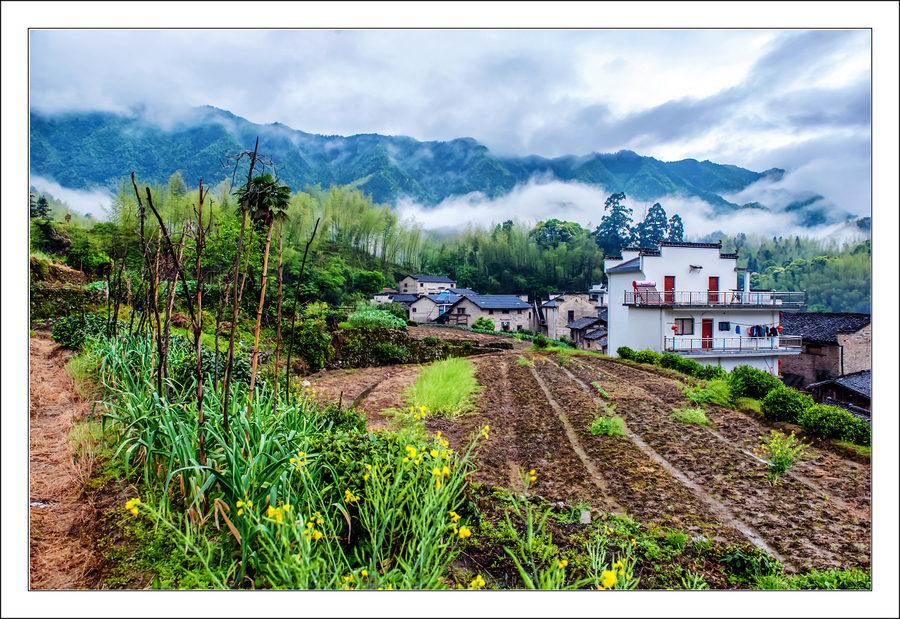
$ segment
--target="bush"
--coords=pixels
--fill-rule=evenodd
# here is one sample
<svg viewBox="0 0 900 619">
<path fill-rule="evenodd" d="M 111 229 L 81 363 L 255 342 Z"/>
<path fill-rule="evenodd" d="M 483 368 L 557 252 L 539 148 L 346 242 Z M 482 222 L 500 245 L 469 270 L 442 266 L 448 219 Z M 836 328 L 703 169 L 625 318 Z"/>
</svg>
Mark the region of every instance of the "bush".
<svg viewBox="0 0 900 619">
<path fill-rule="evenodd" d="M 767 372 L 752 367 L 748 365 L 739 365 L 732 370 L 729 376 L 729 380 L 732 393 L 735 398 L 748 397 L 763 399 L 769 392 L 783 384 L 778 378 Z"/>
<path fill-rule="evenodd" d="M 420 324 L 413 320 L 407 320 L 406 322 L 406 326 L 413 326 L 411 327 L 419 326 L 417 325 Z"/>
<path fill-rule="evenodd" d="M 617 348 L 616 352 L 617 356 L 621 358 L 630 360 L 634 358 L 635 352 L 630 348 L 626 346 L 622 346 Z"/>
<path fill-rule="evenodd" d="M 535 332 L 529 329 L 525 328 L 518 330 L 518 334 L 525 336 L 532 336 L 536 335 Z"/>
<path fill-rule="evenodd" d="M 83 316 L 79 314 L 71 315 L 62 319 L 54 325 L 51 334 L 52 339 L 57 342 L 63 347 L 78 350 L 82 348 L 87 338 L 96 336 L 105 333 L 107 323 L 106 319 L 96 314 L 90 313 Z"/>
<path fill-rule="evenodd" d="M 562 335 L 559 339 L 560 342 L 570 347 L 575 348 L 577 347 L 575 341 L 567 335 Z"/>
<path fill-rule="evenodd" d="M 784 421 L 795 423 L 803 412 L 815 404 L 811 396 L 801 393 L 782 384 L 768 393 L 761 403 L 761 412 L 769 419 L 776 421 Z"/>
<path fill-rule="evenodd" d="M 694 376 L 703 380 L 728 380 L 728 372 L 719 366 L 713 365 L 702 365 L 694 372 Z"/>
<path fill-rule="evenodd" d="M 425 345 L 430 346 L 435 346 L 439 344 L 441 340 L 439 338 L 431 336 L 426 336 L 422 340 Z"/>
<path fill-rule="evenodd" d="M 703 366 L 695 360 L 686 358 L 679 356 L 679 360 L 676 367 L 677 371 L 687 375 L 694 376 L 697 372 L 701 370 Z"/>
<path fill-rule="evenodd" d="M 533 337 L 532 342 L 534 347 L 541 349 L 547 348 L 549 344 L 549 340 L 543 334 L 538 334 Z"/>
<path fill-rule="evenodd" d="M 385 311 L 379 310 L 377 305 L 369 305 L 362 307 L 350 315 L 347 321 L 355 328 L 397 328 L 401 329 L 406 327 L 408 323 L 404 318 L 400 318 Z"/>
<path fill-rule="evenodd" d="M 701 405 L 714 404 L 725 407 L 731 407 L 732 395 L 727 381 L 723 380 L 714 380 L 709 382 L 705 388 L 701 389 L 694 389 L 688 388 L 684 390 L 684 395 L 696 404 Z"/>
<path fill-rule="evenodd" d="M 410 358 L 410 353 L 405 347 L 389 342 L 384 342 L 375 345 L 374 350 L 375 355 L 379 362 L 383 365 L 399 364 L 408 362 Z"/>
<path fill-rule="evenodd" d="M 869 445 L 871 441 L 871 427 L 863 421 L 855 417 L 845 410 L 839 407 L 816 404 L 800 413 L 797 420 L 799 425 L 809 432 L 826 439 L 830 438 L 847 441 L 860 445 Z"/>
<path fill-rule="evenodd" d="M 381 311 L 386 312 L 402 320 L 406 321 L 408 316 L 408 312 L 403 304 L 398 302 L 392 302 L 379 305 L 376 307 Z"/>
<path fill-rule="evenodd" d="M 679 361 L 684 358 L 675 353 L 668 352 L 661 355 L 659 361 L 659 365 L 664 368 L 671 369 L 677 369 Z"/>
<path fill-rule="evenodd" d="M 648 349 L 644 350 L 638 351 L 633 354 L 633 360 L 640 363 L 657 365 L 660 355 L 655 352 Z"/>
<path fill-rule="evenodd" d="M 472 328 L 482 330 L 494 331 L 495 327 L 492 320 L 482 316 L 480 317 L 473 323 Z"/>
</svg>

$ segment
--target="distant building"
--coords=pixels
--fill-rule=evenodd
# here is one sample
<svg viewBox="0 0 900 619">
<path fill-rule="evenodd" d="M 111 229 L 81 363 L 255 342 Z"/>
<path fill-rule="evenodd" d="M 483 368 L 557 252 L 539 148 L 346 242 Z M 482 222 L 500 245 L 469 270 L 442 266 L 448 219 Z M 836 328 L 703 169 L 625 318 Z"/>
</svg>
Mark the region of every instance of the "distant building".
<svg viewBox="0 0 900 619">
<path fill-rule="evenodd" d="M 478 318 L 484 317 L 492 320 L 496 330 L 505 331 L 515 331 L 532 327 L 532 307 L 515 295 L 475 295 L 471 296 L 463 296 L 449 307 L 445 313 L 438 318 L 437 322 L 450 325 L 457 325 L 471 327 Z"/>
<path fill-rule="evenodd" d="M 382 292 L 374 295 L 373 300 L 377 304 L 389 303 L 391 298 L 394 294 L 398 294 L 398 291 L 392 289 L 387 287 L 384 287 Z"/>
<path fill-rule="evenodd" d="M 472 296 L 477 294 L 476 292 L 470 289 L 466 288 L 452 288 L 448 290 L 452 294 L 462 296 Z"/>
<path fill-rule="evenodd" d="M 409 311 L 410 319 L 421 323 L 426 323 L 434 321 L 446 312 L 454 303 L 462 298 L 462 295 L 445 293 L 438 295 L 425 295 L 421 296 L 414 302 L 410 304 Z"/>
<path fill-rule="evenodd" d="M 568 293 L 551 295 L 551 299 L 543 304 L 535 304 L 539 322 L 537 331 L 551 339 L 558 339 L 563 335 L 568 335 L 566 324 L 582 318 L 591 317 L 596 318 L 598 313 L 596 302 L 591 300 L 589 293 Z"/>
<path fill-rule="evenodd" d="M 409 275 L 398 282 L 398 286 L 402 294 L 414 294 L 418 295 L 429 294 L 438 294 L 443 291 L 456 288 L 456 282 L 448 277 L 442 276 L 418 275 Z"/>
<path fill-rule="evenodd" d="M 721 253 L 721 244 L 701 243 L 659 242 L 655 248 L 624 248 L 620 258 L 607 258 L 603 266 L 608 279 L 608 348 L 613 355 L 621 345 L 637 350 L 647 349 L 657 352 L 674 352 L 705 365 L 717 365 L 729 370 L 743 363 L 778 375 L 780 358 L 800 353 L 800 338 L 779 334 L 781 314 L 805 308 L 805 293 L 749 290 L 749 273 L 745 273 L 743 289 L 737 289 L 737 254 Z"/>
<path fill-rule="evenodd" d="M 566 325 L 569 330 L 571 338 L 579 349 L 590 350 L 607 354 L 608 334 L 605 307 L 602 316 L 588 317 L 581 318 L 573 322 Z"/>
<path fill-rule="evenodd" d="M 871 369 L 871 318 L 870 314 L 852 313 L 785 313 L 781 319 L 784 334 L 802 338 L 802 350 L 799 355 L 785 359 L 781 367 L 784 383 L 801 388 L 816 382 L 824 381 L 844 375 Z"/>
<path fill-rule="evenodd" d="M 869 369 L 840 376 L 836 378 L 811 384 L 807 387 L 816 402 L 838 405 L 844 408 L 856 407 L 865 411 L 871 411 L 871 370 Z"/>
</svg>

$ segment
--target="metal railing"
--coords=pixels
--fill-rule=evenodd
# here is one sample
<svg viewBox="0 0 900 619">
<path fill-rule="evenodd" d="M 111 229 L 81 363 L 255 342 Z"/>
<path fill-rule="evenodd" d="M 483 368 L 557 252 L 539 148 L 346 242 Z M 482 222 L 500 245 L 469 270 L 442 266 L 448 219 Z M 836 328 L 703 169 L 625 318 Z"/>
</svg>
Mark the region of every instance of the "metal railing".
<svg viewBox="0 0 900 619">
<path fill-rule="evenodd" d="M 798 308 L 806 305 L 806 292 L 759 291 L 747 292 L 740 290 L 716 291 L 667 291 L 645 290 L 639 289 L 635 291 L 624 291 L 624 304 L 638 306 L 706 307 L 711 306 L 740 307 L 770 307 Z"/>
<path fill-rule="evenodd" d="M 781 336 L 777 337 L 751 337 L 715 338 L 666 337 L 664 350 L 668 352 L 710 353 L 717 352 L 768 352 L 774 350 L 795 350 L 801 348 L 802 340 L 801 336 Z"/>
</svg>

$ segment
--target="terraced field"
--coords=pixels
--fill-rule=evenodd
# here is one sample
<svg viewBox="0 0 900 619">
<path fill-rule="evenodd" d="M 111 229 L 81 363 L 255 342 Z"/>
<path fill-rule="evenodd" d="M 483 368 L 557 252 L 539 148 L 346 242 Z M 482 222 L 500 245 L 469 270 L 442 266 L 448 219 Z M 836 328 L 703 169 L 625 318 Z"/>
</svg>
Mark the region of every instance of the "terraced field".
<svg viewBox="0 0 900 619">
<path fill-rule="evenodd" d="M 597 516 L 608 511 L 626 514 L 643 523 L 680 529 L 690 534 L 730 543 L 751 543 L 772 553 L 789 571 L 870 566 L 870 465 L 849 460 L 819 444 L 774 485 L 766 480 L 767 466 L 753 451 L 770 428 L 752 416 L 712 405 L 706 411 L 714 423 L 706 429 L 671 419 L 673 409 L 691 405 L 682 395 L 683 384 L 673 377 L 606 358 L 576 355 L 560 367 L 556 354 L 510 351 L 473 357 L 478 383 L 486 388 L 478 396 L 476 412 L 453 420 L 429 420 L 425 427 L 430 433 L 440 431 L 454 449 L 462 449 L 483 426 L 490 426 L 490 438 L 480 447 L 472 480 L 493 486 L 516 487 L 518 469 L 537 469 L 532 491 L 548 500 L 589 504 Z M 380 411 L 403 406 L 402 390 L 414 381 L 419 367 L 411 366 L 331 373 L 318 377 L 314 386 L 323 397 L 355 402 L 366 414 L 372 428 L 391 423 Z M 599 410 L 611 408 L 624 419 L 627 436 L 592 435 L 589 429 Z"/>
</svg>

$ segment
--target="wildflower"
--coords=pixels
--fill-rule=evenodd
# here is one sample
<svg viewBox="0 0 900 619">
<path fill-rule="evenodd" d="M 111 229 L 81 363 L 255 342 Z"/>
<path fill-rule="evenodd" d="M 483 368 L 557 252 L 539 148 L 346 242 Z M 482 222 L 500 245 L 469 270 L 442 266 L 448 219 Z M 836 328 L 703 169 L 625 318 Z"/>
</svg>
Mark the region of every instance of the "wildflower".
<svg viewBox="0 0 900 619">
<path fill-rule="evenodd" d="M 312 533 L 312 539 L 314 540 L 318 540 L 325 536 L 319 531 L 314 531 L 313 535 Z"/>
<path fill-rule="evenodd" d="M 275 512 L 275 508 L 270 505 L 267 509 L 267 516 L 270 518 L 274 516 Z"/>
<path fill-rule="evenodd" d="M 126 502 L 125 508 L 130 511 L 132 515 L 137 515 L 138 513 L 137 505 L 141 503 L 140 498 L 135 498 Z"/>
<path fill-rule="evenodd" d="M 408 463 L 410 461 L 408 457 L 404 457 L 403 461 L 404 463 Z"/>
<path fill-rule="evenodd" d="M 362 571 L 361 569 L 360 575 L 364 577 L 367 576 L 368 576 L 368 574 L 367 570 L 363 569 Z"/>
<path fill-rule="evenodd" d="M 441 470 L 437 467 L 433 469 L 432 474 L 436 476 L 441 475 Z"/>
<path fill-rule="evenodd" d="M 424 406 L 420 406 L 420 411 L 423 415 L 427 410 L 428 409 Z M 440 432 L 438 432 L 438 436 L 440 436 Z"/>
<path fill-rule="evenodd" d="M 291 509 L 292 508 L 291 505 L 287 504 L 286 503 L 283 507 L 283 509 L 285 512 L 289 512 Z"/>
<path fill-rule="evenodd" d="M 479 573 L 470 584 L 469 589 L 479 589 L 485 586 L 485 582 Z"/>
<path fill-rule="evenodd" d="M 450 475 L 450 471 L 448 467 L 444 466 L 441 472 L 441 473 L 448 476 Z"/>
<path fill-rule="evenodd" d="M 432 450 L 430 453 L 431 457 L 434 458 L 438 458 L 438 453 L 436 450 Z"/>
<path fill-rule="evenodd" d="M 406 446 L 406 450 L 410 458 L 414 458 L 417 454 L 417 449 L 411 446 Z"/>
<path fill-rule="evenodd" d="M 459 538 L 464 539 L 470 536 L 471 536 L 471 531 L 466 527 L 464 526 L 459 528 Z"/>
<path fill-rule="evenodd" d="M 441 481 L 439 477 L 436 482 L 436 486 L 438 490 L 439 489 L 441 488 Z"/>
<path fill-rule="evenodd" d="M 275 509 L 275 516 L 277 523 L 282 523 L 283 521 L 283 511 L 281 507 Z"/>
<path fill-rule="evenodd" d="M 559 562 L 558 568 L 560 569 L 564 569 L 568 564 L 567 560 L 563 560 Z"/>
<path fill-rule="evenodd" d="M 457 522 L 460 520 L 460 516 L 453 511 L 452 511 L 448 513 L 451 517 L 452 522 Z"/>
<path fill-rule="evenodd" d="M 614 571 L 603 571 L 601 578 L 602 585 L 606 588 L 612 588 L 615 584 L 616 580 Z"/>
</svg>

